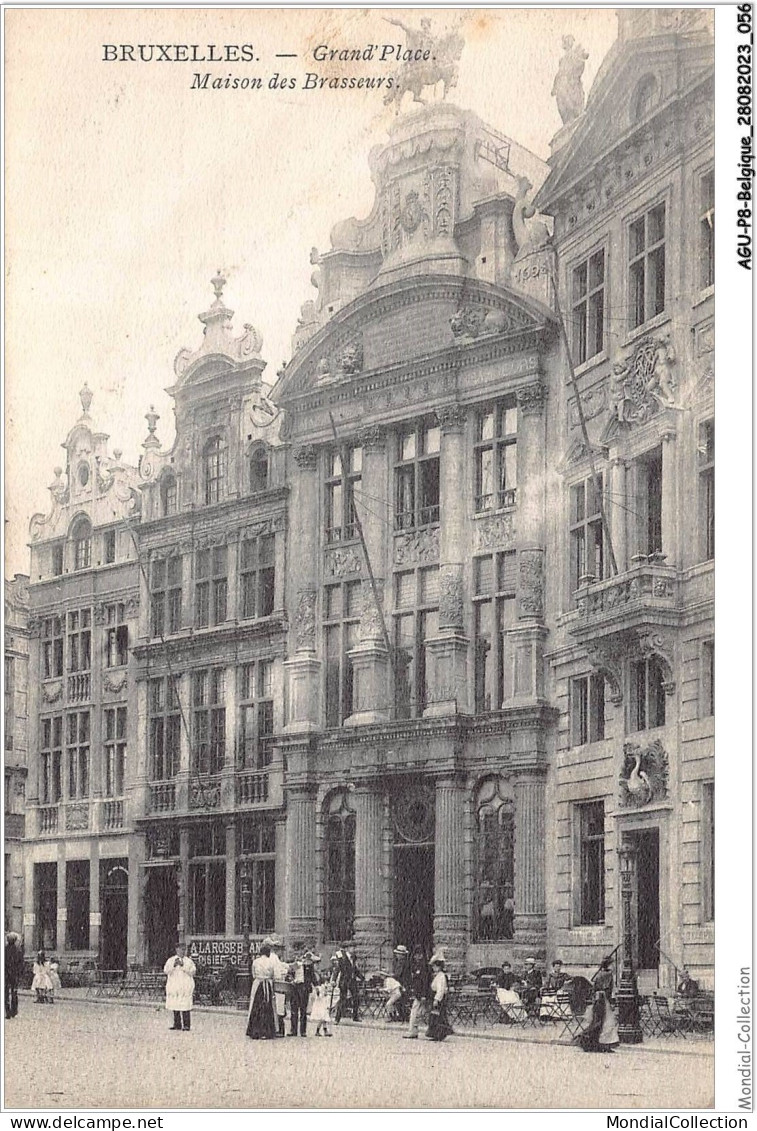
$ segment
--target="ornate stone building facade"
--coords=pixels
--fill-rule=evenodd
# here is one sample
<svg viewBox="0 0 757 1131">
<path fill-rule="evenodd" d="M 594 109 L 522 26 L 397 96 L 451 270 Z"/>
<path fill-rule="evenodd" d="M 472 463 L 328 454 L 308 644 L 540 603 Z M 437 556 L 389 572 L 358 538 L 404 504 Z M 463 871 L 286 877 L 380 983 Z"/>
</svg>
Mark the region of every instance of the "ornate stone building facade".
<svg viewBox="0 0 757 1131">
<path fill-rule="evenodd" d="M 444 947 L 457 970 L 557 952 L 572 969 L 587 969 L 620 941 L 620 874 L 631 906 L 636 964 L 665 978 L 684 963 L 706 983 L 712 975 L 713 774 L 712 75 L 712 32 L 687 14 L 629 10 L 584 106 L 583 90 L 561 91 L 563 125 L 547 164 L 469 113 L 442 102 L 400 115 L 370 159 L 376 201 L 368 218 L 337 223 L 328 253 L 311 253 L 318 298 L 303 305 L 290 359 L 272 389 L 264 384 L 260 337 L 250 325 L 235 338 L 219 273 L 199 350 L 181 350 L 174 366 L 175 442 L 164 451 L 152 409 L 138 467 L 127 467 L 85 415 L 68 437 L 66 479 L 56 470 L 52 513 L 32 519 L 30 716 L 32 725 L 26 867 L 26 942 L 122 963 L 161 965 L 178 931 L 207 955 L 227 953 L 275 929 L 294 948 L 352 941 L 366 963 L 377 964 L 393 943 Z"/>
<path fill-rule="evenodd" d="M 26 781 L 28 762 L 28 685 L 29 635 L 28 576 L 17 573 L 12 581 L 5 581 L 4 688 L 4 828 L 4 860 L 5 928 L 22 935 L 24 906 L 24 874 L 23 851 Z"/>
</svg>

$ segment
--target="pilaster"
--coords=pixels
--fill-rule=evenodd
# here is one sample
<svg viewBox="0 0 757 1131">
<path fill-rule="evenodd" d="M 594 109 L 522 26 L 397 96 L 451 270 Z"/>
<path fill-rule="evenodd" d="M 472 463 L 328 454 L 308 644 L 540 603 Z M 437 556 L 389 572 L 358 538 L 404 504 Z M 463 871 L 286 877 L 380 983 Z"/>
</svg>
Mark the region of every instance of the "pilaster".
<svg viewBox="0 0 757 1131">
<path fill-rule="evenodd" d="M 354 798 L 356 818 L 355 865 L 355 905 L 354 938 L 356 950 L 362 957 L 375 956 L 387 933 L 386 917 L 383 913 L 384 901 L 384 881 L 382 868 L 383 844 L 384 797 L 378 783 L 366 783 L 356 788 Z"/>
<path fill-rule="evenodd" d="M 93 838 L 90 843 L 89 911 L 89 949 L 99 953 L 100 944 L 101 922 L 100 899 L 100 870 L 99 843 L 97 838 Z"/>
<path fill-rule="evenodd" d="M 677 544 L 676 465 L 676 434 L 671 430 L 664 433 L 662 443 L 662 497 L 661 502 L 662 552 L 666 555 L 668 564 L 675 565 L 678 557 Z"/>
<path fill-rule="evenodd" d="M 317 938 L 317 921 L 315 875 L 316 843 L 316 785 L 308 783 L 301 783 L 288 788 L 287 807 L 287 874 L 289 886 L 288 940 L 290 948 L 298 949 L 302 946 L 314 946 Z"/>
<path fill-rule="evenodd" d="M 66 950 L 67 918 L 66 871 L 65 844 L 61 840 L 57 845 L 57 900 L 56 949 L 59 953 Z"/>
<path fill-rule="evenodd" d="M 444 948 L 448 971 L 455 973 L 464 967 L 468 933 L 468 921 L 465 907 L 464 888 L 464 787 L 462 781 L 456 774 L 437 778 L 435 790 L 435 854 L 434 867 L 435 889 L 434 914 L 434 946 Z"/>
<path fill-rule="evenodd" d="M 540 775 L 522 775 L 515 780 L 515 902 L 514 935 L 516 946 L 543 952 L 546 942 L 545 862 L 544 856 L 545 834 L 545 778 Z"/>
<path fill-rule="evenodd" d="M 226 824 L 225 835 L 226 863 L 225 913 L 226 929 L 227 936 L 236 933 L 236 882 L 237 860 L 237 845 L 236 826 L 234 822 Z"/>
<path fill-rule="evenodd" d="M 145 953 L 144 924 L 144 899 L 147 875 L 144 863 L 146 856 L 146 839 L 144 834 L 136 832 L 129 837 L 128 860 L 128 912 L 127 959 L 129 964 L 140 964 L 144 961 Z"/>
<path fill-rule="evenodd" d="M 185 940 L 189 927 L 189 829 L 185 826 L 180 828 L 179 835 L 179 872 L 178 877 L 179 899 L 179 911 L 178 936 L 181 941 Z"/>
</svg>

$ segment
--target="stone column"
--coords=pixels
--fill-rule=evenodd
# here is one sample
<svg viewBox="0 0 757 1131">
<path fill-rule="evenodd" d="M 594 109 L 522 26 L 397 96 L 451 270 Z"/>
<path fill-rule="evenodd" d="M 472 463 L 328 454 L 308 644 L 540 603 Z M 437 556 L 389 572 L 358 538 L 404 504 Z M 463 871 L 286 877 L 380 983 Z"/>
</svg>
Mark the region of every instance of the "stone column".
<svg viewBox="0 0 757 1131">
<path fill-rule="evenodd" d="M 237 707 L 238 695 L 237 679 L 239 670 L 233 666 L 225 668 L 224 693 L 225 714 L 226 720 L 224 761 L 221 784 L 221 809 L 234 810 L 236 802 L 235 786 L 236 782 L 236 744 L 238 740 L 239 722 Z"/>
<path fill-rule="evenodd" d="M 610 462 L 610 492 L 607 505 L 610 515 L 610 532 L 619 574 L 625 572 L 628 567 L 627 560 L 627 520 L 628 510 L 627 489 L 627 469 L 625 461 L 616 455 Z"/>
<path fill-rule="evenodd" d="M 275 868 L 275 925 L 276 933 L 286 938 L 287 946 L 287 953 L 290 953 L 290 945 L 287 937 L 287 822 L 286 815 L 279 815 L 275 822 L 275 849 L 276 853 Z"/>
<path fill-rule="evenodd" d="M 90 843 L 90 870 L 89 893 L 89 949 L 99 953 L 101 926 L 100 893 L 100 863 L 98 845 L 98 840 L 94 837 Z"/>
<path fill-rule="evenodd" d="M 145 957 L 144 922 L 144 897 L 146 881 L 146 870 L 144 866 L 146 855 L 146 839 L 144 834 L 136 832 L 130 835 L 128 853 L 128 909 L 127 960 L 130 965 L 141 964 Z"/>
<path fill-rule="evenodd" d="M 189 928 L 189 831 L 188 827 L 181 827 L 179 833 L 179 857 L 180 855 L 178 880 L 179 896 L 179 911 L 178 936 L 183 942 L 186 938 Z"/>
<path fill-rule="evenodd" d="M 66 950 L 67 905 L 66 882 L 66 868 L 65 845 L 62 841 L 57 844 L 57 891 L 56 896 L 57 912 L 56 935 L 56 949 L 59 953 Z"/>
<path fill-rule="evenodd" d="M 194 563 L 193 559 L 195 550 L 193 545 L 188 551 L 182 554 L 182 592 L 180 629 L 191 626 L 193 622 L 194 608 L 194 587 L 193 583 Z M 182 547 L 177 547 L 181 553 Z"/>
<path fill-rule="evenodd" d="M 464 791 L 462 780 L 456 774 L 436 779 L 435 826 L 435 887 L 434 910 L 434 946 L 444 948 L 448 971 L 457 972 L 464 968 L 468 936 L 468 928 L 463 885 L 465 872 L 463 819 Z"/>
<path fill-rule="evenodd" d="M 377 782 L 358 785 L 354 795 L 356 818 L 355 865 L 355 905 L 354 938 L 356 949 L 363 959 L 376 956 L 386 933 L 387 925 L 384 910 L 383 843 L 384 795 Z"/>
<path fill-rule="evenodd" d="M 662 537 L 662 551 L 666 556 L 668 565 L 675 565 L 678 559 L 677 539 L 676 472 L 676 436 L 674 432 L 670 431 L 663 434 L 662 449 L 662 513 L 661 517 Z"/>
<path fill-rule="evenodd" d="M 227 936 L 236 934 L 236 882 L 237 860 L 237 848 L 236 825 L 232 822 L 226 825 L 225 835 L 226 857 L 225 922 L 225 932 Z"/>
<path fill-rule="evenodd" d="M 467 494 L 461 487 L 460 479 L 466 464 L 465 421 L 467 416 L 463 406 L 453 404 L 437 409 L 441 433 L 440 470 L 440 519 L 439 636 L 427 643 L 428 661 L 432 673 L 428 703 L 423 715 L 434 716 L 469 712 L 468 672 L 467 667 L 469 641 L 464 630 L 463 603 L 463 557 Z"/>
<path fill-rule="evenodd" d="M 316 787 L 308 783 L 289 787 L 287 802 L 287 875 L 289 887 L 289 909 L 288 936 L 290 948 L 298 949 L 302 946 L 314 946 L 317 938 L 317 913 L 315 872 L 316 852 Z"/>
<path fill-rule="evenodd" d="M 27 853 L 24 863 L 24 891 L 23 942 L 23 949 L 26 954 L 32 954 L 35 950 L 36 909 L 34 877 L 34 863 L 31 857 L 31 853 Z"/>
<path fill-rule="evenodd" d="M 189 807 L 191 763 L 191 738 L 182 722 L 180 729 L 179 769 L 176 778 L 176 812 L 186 812 Z M 180 700 L 183 716 L 191 731 L 192 725 L 192 699 L 191 673 L 176 675 L 177 694 Z"/>
<path fill-rule="evenodd" d="M 541 775 L 518 777 L 515 783 L 515 904 L 514 933 L 516 946 L 543 951 L 546 943 L 545 858 L 545 780 Z"/>
<path fill-rule="evenodd" d="M 318 464 L 316 449 L 309 446 L 298 449 L 293 456 L 297 469 L 292 478 L 292 491 L 290 499 L 290 529 L 294 534 L 290 555 L 289 607 L 294 610 L 288 644 L 288 658 L 285 662 L 287 716 L 284 729 L 287 733 L 300 733 L 317 730 L 320 712 L 319 682 L 321 663 L 316 657 L 317 576 L 319 572 L 317 566 L 320 549 L 320 522 Z"/>
</svg>

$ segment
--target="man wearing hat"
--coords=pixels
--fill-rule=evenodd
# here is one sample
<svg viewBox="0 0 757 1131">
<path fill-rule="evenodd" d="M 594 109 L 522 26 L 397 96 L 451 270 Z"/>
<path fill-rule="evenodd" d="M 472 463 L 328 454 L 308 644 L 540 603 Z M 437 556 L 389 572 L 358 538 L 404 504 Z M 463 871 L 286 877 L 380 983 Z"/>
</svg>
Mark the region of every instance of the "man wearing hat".
<svg viewBox="0 0 757 1131">
<path fill-rule="evenodd" d="M 19 936 L 14 932 L 9 932 L 6 937 L 5 954 L 5 1015 L 8 1020 L 14 1017 L 18 1014 L 18 986 L 23 973 L 23 956 L 19 944 Z"/>
<path fill-rule="evenodd" d="M 411 975 L 409 950 L 401 944 L 394 948 L 393 954 L 394 958 L 393 986 L 386 1004 L 386 1013 L 389 1021 L 402 1021 L 406 1019 L 400 1015 L 400 1004 L 410 989 Z"/>
<path fill-rule="evenodd" d="M 289 966 L 281 960 L 278 953 L 282 946 L 282 941 L 278 935 L 268 936 L 264 941 L 270 948 L 270 959 L 273 967 L 274 977 L 274 999 L 277 1021 L 278 1035 L 282 1037 L 285 1035 L 286 981 L 289 971 Z"/>
<path fill-rule="evenodd" d="M 291 1017 L 290 1022 L 290 1036 L 296 1036 L 299 1028 L 299 1035 L 305 1038 L 307 1031 L 307 1010 L 309 998 L 314 987 L 320 980 L 314 966 L 320 961 L 320 955 L 315 955 L 309 948 L 302 956 L 295 960 L 290 975 L 292 982 L 290 1008 Z"/>
<path fill-rule="evenodd" d="M 534 957 L 527 957 L 525 964 L 525 969 L 523 977 L 524 988 L 521 996 L 524 1005 L 529 1015 L 535 1015 L 538 1010 L 538 1000 L 541 994 L 542 982 L 542 975 L 536 966 L 536 961 Z"/>
</svg>

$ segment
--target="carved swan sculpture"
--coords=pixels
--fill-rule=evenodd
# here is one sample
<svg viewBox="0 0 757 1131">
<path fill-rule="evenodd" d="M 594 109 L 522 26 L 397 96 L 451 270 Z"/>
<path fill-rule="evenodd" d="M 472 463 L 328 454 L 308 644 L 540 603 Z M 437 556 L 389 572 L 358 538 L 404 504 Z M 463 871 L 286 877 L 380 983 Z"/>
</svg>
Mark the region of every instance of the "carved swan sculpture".
<svg viewBox="0 0 757 1131">
<path fill-rule="evenodd" d="M 640 769 L 641 763 L 641 754 L 637 752 L 634 756 L 634 766 L 627 778 L 626 785 L 628 792 L 633 796 L 643 798 L 644 802 L 650 800 L 653 793 L 653 789 L 648 775 L 645 771 Z"/>
</svg>

